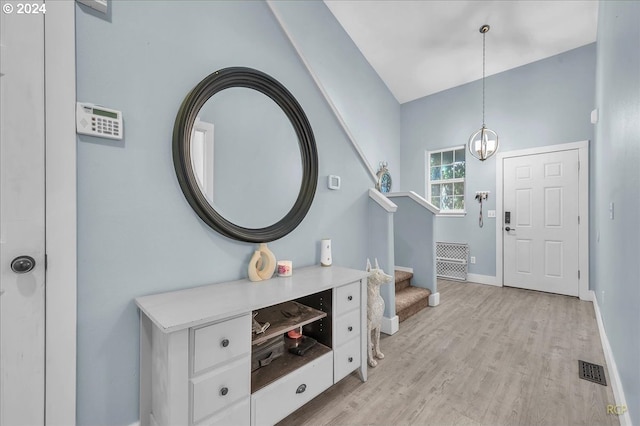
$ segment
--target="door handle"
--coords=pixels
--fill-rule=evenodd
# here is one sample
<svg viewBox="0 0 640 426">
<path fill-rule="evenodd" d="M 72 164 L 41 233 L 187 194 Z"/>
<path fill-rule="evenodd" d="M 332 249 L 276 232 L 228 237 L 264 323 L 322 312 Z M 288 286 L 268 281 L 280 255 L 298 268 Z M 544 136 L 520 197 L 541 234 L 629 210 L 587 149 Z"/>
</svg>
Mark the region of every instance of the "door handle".
<svg viewBox="0 0 640 426">
<path fill-rule="evenodd" d="M 11 267 L 12 271 L 18 274 L 22 274 L 27 273 L 34 269 L 36 263 L 33 257 L 24 255 L 23 256 L 19 256 L 14 259 L 11 263 Z"/>
<path fill-rule="evenodd" d="M 505 226 L 505 231 L 507 231 L 508 232 L 513 230 L 514 231 L 517 229 L 513 228 L 512 228 L 508 226 L 506 228 Z"/>
</svg>

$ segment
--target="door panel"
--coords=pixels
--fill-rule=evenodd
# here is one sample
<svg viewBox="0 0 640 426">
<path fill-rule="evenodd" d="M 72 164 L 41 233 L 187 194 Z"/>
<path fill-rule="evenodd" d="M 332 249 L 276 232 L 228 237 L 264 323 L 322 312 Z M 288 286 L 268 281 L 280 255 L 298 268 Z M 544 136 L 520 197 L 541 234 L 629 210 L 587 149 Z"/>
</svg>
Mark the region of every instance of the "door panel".
<svg viewBox="0 0 640 426">
<path fill-rule="evenodd" d="M 563 255 L 564 249 L 562 241 L 545 241 L 545 276 L 552 277 L 562 277 L 563 275 L 562 271 Z"/>
<path fill-rule="evenodd" d="M 516 242 L 517 252 L 516 271 L 521 274 L 531 274 L 532 255 L 531 242 L 530 240 L 518 239 Z"/>
<path fill-rule="evenodd" d="M 549 228 L 552 227 L 562 227 L 562 218 L 563 188 L 559 188 L 545 188 L 545 227 Z"/>
<path fill-rule="evenodd" d="M 45 316 L 45 272 L 44 225 L 45 221 L 44 188 L 45 155 L 44 144 L 44 18 L 42 14 L 17 14 L 17 2 L 2 2 L 14 6 L 14 13 L 0 13 L 0 35 L 2 71 L 0 78 L 1 103 L 0 108 L 0 375 L 0 425 L 44 425 Z M 18 274 L 11 269 L 12 259 L 25 254 L 35 259 L 35 268 L 29 272 Z"/>
<path fill-rule="evenodd" d="M 516 202 L 517 208 L 515 211 L 515 216 L 516 218 L 515 225 L 519 227 L 531 226 L 532 206 L 531 198 L 532 198 L 531 190 L 528 188 L 526 189 L 520 189 L 516 190 Z"/>
<path fill-rule="evenodd" d="M 503 200 L 504 212 L 511 212 L 512 224 L 505 224 L 503 231 L 503 249 L 504 285 L 575 296 L 578 294 L 578 150 L 556 152 L 508 158 L 503 159 L 504 178 L 503 183 Z"/>
</svg>

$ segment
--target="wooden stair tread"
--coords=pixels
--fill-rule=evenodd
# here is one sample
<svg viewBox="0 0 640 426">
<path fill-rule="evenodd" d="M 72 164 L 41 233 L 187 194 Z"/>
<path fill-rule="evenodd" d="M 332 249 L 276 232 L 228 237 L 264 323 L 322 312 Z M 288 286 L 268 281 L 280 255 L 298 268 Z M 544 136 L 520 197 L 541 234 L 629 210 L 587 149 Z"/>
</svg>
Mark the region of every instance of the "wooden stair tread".
<svg viewBox="0 0 640 426">
<path fill-rule="evenodd" d="M 411 280 L 413 277 L 413 273 L 399 270 L 394 270 L 395 280 L 395 298 L 396 314 L 401 322 L 420 311 L 428 307 L 428 299 L 431 294 L 430 290 L 424 288 L 411 286 Z"/>
<path fill-rule="evenodd" d="M 399 270 L 394 270 L 395 280 L 395 289 L 396 293 L 410 286 L 412 277 L 413 277 L 413 273 Z"/>
<path fill-rule="evenodd" d="M 397 283 L 401 282 L 405 280 L 409 280 L 413 277 L 413 273 L 404 271 L 396 270 L 394 271 L 395 279 L 395 283 Z"/>
<path fill-rule="evenodd" d="M 431 293 L 430 290 L 418 287 L 411 286 L 401 290 L 397 292 L 395 296 L 396 304 L 396 311 L 397 313 L 410 306 L 425 300 L 428 305 L 428 299 Z"/>
</svg>

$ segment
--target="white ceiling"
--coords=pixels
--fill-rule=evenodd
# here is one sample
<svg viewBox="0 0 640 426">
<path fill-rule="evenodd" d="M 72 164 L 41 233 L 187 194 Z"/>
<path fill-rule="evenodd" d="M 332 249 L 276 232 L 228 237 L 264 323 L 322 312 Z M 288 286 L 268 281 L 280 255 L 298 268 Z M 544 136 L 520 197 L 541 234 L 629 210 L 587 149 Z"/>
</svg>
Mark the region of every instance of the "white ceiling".
<svg viewBox="0 0 640 426">
<path fill-rule="evenodd" d="M 424 0 L 324 0 L 328 7 L 400 103 L 409 101 L 482 78 L 482 35 L 478 30 L 484 23 L 492 26 L 486 37 L 486 76 L 491 75 L 591 43 L 596 40 L 598 2 L 594 0 L 493 1 L 483 0 L 468 1 Z"/>
</svg>

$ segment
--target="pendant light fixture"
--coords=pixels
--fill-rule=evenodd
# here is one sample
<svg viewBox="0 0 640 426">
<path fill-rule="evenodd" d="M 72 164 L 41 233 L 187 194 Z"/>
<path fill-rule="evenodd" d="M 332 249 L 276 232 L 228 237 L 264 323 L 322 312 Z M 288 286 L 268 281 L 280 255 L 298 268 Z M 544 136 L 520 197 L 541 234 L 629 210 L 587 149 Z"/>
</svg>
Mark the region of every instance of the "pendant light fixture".
<svg viewBox="0 0 640 426">
<path fill-rule="evenodd" d="M 485 127 L 485 40 L 486 34 L 489 30 L 490 26 L 485 24 L 478 30 L 483 36 L 483 66 L 482 89 L 482 125 L 481 129 L 472 134 L 468 143 L 468 149 L 471 155 L 481 161 L 483 161 L 495 154 L 498 149 L 498 136 L 496 132 Z"/>
</svg>

